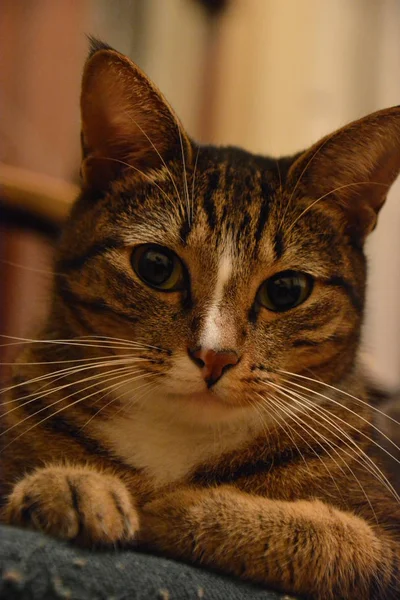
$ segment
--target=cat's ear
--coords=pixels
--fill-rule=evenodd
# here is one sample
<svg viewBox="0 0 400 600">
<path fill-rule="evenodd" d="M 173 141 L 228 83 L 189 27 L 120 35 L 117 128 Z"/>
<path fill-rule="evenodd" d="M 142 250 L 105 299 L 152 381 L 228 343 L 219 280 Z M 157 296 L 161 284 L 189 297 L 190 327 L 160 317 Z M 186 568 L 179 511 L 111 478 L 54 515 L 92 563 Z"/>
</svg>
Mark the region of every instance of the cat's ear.
<svg viewBox="0 0 400 600">
<path fill-rule="evenodd" d="M 93 40 L 91 53 L 84 69 L 81 98 L 82 138 L 83 159 L 81 172 L 86 186 L 98 189 L 106 189 L 113 180 L 123 171 L 131 168 L 132 173 L 148 172 L 160 168 L 173 157 L 182 158 L 182 151 L 186 154 L 186 162 L 190 157 L 190 143 L 178 120 L 160 92 L 141 70 L 129 59 L 106 45 Z"/>
<path fill-rule="evenodd" d="M 324 138 L 298 157 L 291 167 L 288 174 L 288 183 L 293 193 L 310 198 L 310 203 L 319 204 L 328 210 L 340 210 L 340 214 L 344 217 L 343 223 L 349 233 L 362 241 L 375 226 L 378 213 L 384 202 L 390 187 L 400 172 L 400 107 L 395 107 L 374 113 L 350 124 Z"/>
</svg>

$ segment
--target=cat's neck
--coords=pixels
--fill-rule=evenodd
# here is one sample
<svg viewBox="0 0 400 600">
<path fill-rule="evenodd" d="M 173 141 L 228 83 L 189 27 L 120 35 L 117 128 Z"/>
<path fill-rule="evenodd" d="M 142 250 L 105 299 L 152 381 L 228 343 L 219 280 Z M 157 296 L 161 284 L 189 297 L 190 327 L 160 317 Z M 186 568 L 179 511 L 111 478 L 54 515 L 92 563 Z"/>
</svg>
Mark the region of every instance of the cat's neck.
<svg viewBox="0 0 400 600">
<path fill-rule="evenodd" d="M 263 426 L 257 413 L 251 410 L 242 412 L 241 418 L 204 424 L 185 422 L 173 416 L 173 411 L 164 409 L 156 402 L 149 402 L 146 406 L 136 407 L 130 414 L 118 415 L 106 421 L 100 422 L 95 426 L 98 435 L 117 456 L 132 467 L 143 469 L 153 480 L 156 486 L 167 484 L 183 478 L 191 471 L 200 464 L 217 460 L 220 456 L 243 447 L 259 436 Z"/>
</svg>

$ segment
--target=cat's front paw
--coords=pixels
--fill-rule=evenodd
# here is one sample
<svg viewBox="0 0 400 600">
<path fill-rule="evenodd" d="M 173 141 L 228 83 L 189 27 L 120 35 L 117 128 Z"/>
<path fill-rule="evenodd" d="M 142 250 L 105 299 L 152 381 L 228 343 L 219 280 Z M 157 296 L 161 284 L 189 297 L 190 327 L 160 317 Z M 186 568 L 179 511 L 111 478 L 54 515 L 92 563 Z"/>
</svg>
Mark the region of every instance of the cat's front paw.
<svg viewBox="0 0 400 600">
<path fill-rule="evenodd" d="M 124 483 L 117 477 L 111 474 L 99 472 L 86 467 L 67 467 L 61 466 L 39 469 L 22 479 L 14 488 L 5 507 L 5 521 L 10 524 L 31 527 L 64 539 L 76 540 L 87 545 L 104 545 L 133 542 L 139 524 L 138 515 L 130 494 Z"/>
<path fill-rule="evenodd" d="M 140 523 L 139 542 L 150 549 L 162 552 L 170 556 L 202 562 L 205 554 L 208 550 L 212 551 L 212 539 L 218 529 L 218 511 L 217 506 L 218 500 L 213 491 L 192 489 L 186 488 L 167 493 L 161 497 L 144 505 L 140 517 Z"/>
</svg>

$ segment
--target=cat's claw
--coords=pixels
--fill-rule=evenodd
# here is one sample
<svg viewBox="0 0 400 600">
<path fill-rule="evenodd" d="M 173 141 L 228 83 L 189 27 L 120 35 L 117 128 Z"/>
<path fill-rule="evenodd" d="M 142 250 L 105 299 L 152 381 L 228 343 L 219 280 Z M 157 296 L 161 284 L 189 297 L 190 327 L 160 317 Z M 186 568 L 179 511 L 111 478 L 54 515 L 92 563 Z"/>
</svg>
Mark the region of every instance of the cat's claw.
<svg viewBox="0 0 400 600">
<path fill-rule="evenodd" d="M 14 488 L 5 507 L 5 521 L 10 524 L 31 527 L 64 539 L 74 539 L 86 545 L 105 545 L 124 544 L 133 542 L 139 527 L 138 515 L 130 493 L 123 482 L 112 474 L 99 472 L 83 467 L 50 467 L 37 470 L 20 481 Z"/>
</svg>

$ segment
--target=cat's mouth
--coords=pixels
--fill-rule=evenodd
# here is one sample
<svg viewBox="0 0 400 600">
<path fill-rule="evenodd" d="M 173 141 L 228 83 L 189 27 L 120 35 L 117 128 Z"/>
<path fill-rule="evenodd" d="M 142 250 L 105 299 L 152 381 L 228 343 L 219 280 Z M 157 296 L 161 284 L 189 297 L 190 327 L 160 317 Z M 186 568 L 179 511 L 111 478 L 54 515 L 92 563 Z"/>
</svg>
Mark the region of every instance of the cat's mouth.
<svg viewBox="0 0 400 600">
<path fill-rule="evenodd" d="M 196 402 L 200 404 L 214 404 L 216 403 L 223 404 L 229 407 L 229 405 L 220 394 L 213 392 L 215 391 L 208 390 L 206 391 L 196 392 L 189 394 L 182 395 L 182 399 L 186 399 L 189 401 Z"/>
<path fill-rule="evenodd" d="M 217 422 L 224 422 L 238 419 L 243 410 L 235 403 L 231 402 L 220 393 L 209 390 L 187 393 L 177 393 L 169 395 L 169 399 L 174 407 L 174 416 L 183 422 L 187 422 L 197 427 L 214 425 Z"/>
<path fill-rule="evenodd" d="M 203 391 L 199 391 L 187 393 L 179 393 L 171 394 L 172 398 L 180 403 L 184 404 L 189 407 L 195 409 L 206 408 L 212 411 L 231 411 L 234 409 L 238 409 L 238 405 L 225 397 L 222 393 L 212 390 L 205 390 Z"/>
</svg>

